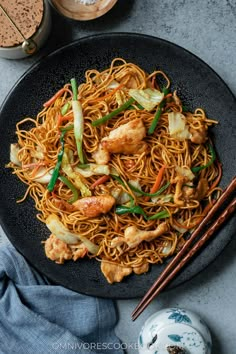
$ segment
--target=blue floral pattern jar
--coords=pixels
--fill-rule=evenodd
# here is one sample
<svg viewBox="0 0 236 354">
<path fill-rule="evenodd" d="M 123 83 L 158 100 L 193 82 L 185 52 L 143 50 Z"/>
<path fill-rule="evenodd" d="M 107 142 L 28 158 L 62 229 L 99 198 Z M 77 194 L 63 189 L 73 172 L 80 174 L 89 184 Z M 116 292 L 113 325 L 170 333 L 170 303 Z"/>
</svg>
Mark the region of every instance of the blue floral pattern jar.
<svg viewBox="0 0 236 354">
<path fill-rule="evenodd" d="M 211 335 L 207 326 L 199 316 L 191 311 L 185 309 L 175 308 L 168 308 L 157 312 L 148 318 L 141 330 L 138 341 L 140 354 L 210 354 L 212 344 Z"/>
</svg>

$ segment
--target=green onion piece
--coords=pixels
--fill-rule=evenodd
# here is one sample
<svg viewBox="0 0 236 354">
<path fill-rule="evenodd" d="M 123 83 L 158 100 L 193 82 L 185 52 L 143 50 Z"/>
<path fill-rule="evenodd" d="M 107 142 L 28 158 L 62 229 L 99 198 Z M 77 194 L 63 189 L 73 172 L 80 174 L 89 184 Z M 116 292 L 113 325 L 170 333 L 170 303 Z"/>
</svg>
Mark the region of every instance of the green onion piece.
<svg viewBox="0 0 236 354">
<path fill-rule="evenodd" d="M 144 108 L 141 104 L 137 103 L 134 104 L 138 107 L 139 110 L 144 110 Z M 131 105 L 126 109 L 130 110 L 132 110 L 136 109 L 136 107 L 132 105 Z"/>
<path fill-rule="evenodd" d="M 116 207 L 115 212 L 119 215 L 121 215 L 127 213 L 131 213 L 143 215 L 145 218 L 146 220 L 147 218 L 147 217 L 144 211 L 139 205 L 134 205 L 136 206 L 129 207 L 122 205 Z"/>
<path fill-rule="evenodd" d="M 125 184 L 122 179 L 118 176 L 111 174 L 109 175 L 114 179 L 118 181 L 118 183 L 119 183 L 124 187 L 126 187 Z M 131 208 L 132 207 L 134 206 L 134 201 L 133 197 L 129 194 L 127 193 L 130 199 Z"/>
<path fill-rule="evenodd" d="M 73 94 L 72 106 L 74 117 L 74 133 L 77 149 L 78 154 L 80 161 L 83 165 L 84 159 L 82 147 L 83 132 L 84 128 L 84 124 L 82 108 L 81 104 L 77 99 L 78 90 L 77 85 L 75 78 L 72 78 L 71 81 L 72 90 Z"/>
<path fill-rule="evenodd" d="M 170 216 L 168 212 L 166 210 L 162 210 L 164 211 L 161 211 L 149 217 L 148 216 L 148 220 L 153 220 L 157 219 L 168 218 Z"/>
<path fill-rule="evenodd" d="M 207 164 L 205 165 L 198 166 L 191 168 L 192 172 L 195 173 L 196 173 L 210 166 L 211 165 L 212 165 L 216 158 L 216 154 L 214 150 L 212 145 L 210 144 L 208 144 L 208 147 L 211 154 L 211 158 Z"/>
<path fill-rule="evenodd" d="M 67 201 L 70 203 L 73 203 L 78 200 L 79 195 L 77 190 L 75 186 L 64 176 L 59 176 L 59 179 L 72 191 L 73 195 L 73 197 Z"/>
<path fill-rule="evenodd" d="M 71 82 L 73 97 L 73 101 L 77 101 L 78 90 L 77 83 L 75 78 L 73 78 L 72 77 Z"/>
<path fill-rule="evenodd" d="M 153 134 L 155 130 L 159 120 L 162 112 L 162 108 L 164 107 L 165 103 L 165 99 L 163 99 L 161 103 L 160 103 L 153 120 L 150 127 L 149 127 L 148 131 L 148 135 L 149 135 Z M 168 94 L 169 90 L 165 88 L 161 91 L 164 93 L 164 96 Z"/>
<path fill-rule="evenodd" d="M 148 193 L 144 192 L 141 190 L 128 183 L 129 186 L 131 190 L 135 191 L 134 192 L 142 194 L 143 196 L 154 197 L 158 196 L 159 195 L 165 190 L 167 189 L 170 184 L 170 182 L 167 182 L 164 186 L 160 188 L 157 192 L 153 193 Z"/>
<path fill-rule="evenodd" d="M 69 103 L 68 101 L 67 103 L 65 103 L 61 109 L 61 115 L 64 116 L 68 111 L 71 105 L 70 101 Z"/>
<path fill-rule="evenodd" d="M 90 167 L 90 164 L 78 164 L 77 167 L 81 169 L 85 169 Z"/>
<path fill-rule="evenodd" d="M 51 178 L 47 187 L 47 189 L 51 192 L 53 191 L 54 187 L 59 175 L 59 171 L 60 169 L 63 156 L 64 152 L 64 136 L 66 132 L 62 132 L 60 137 L 61 149 L 58 155 L 57 162 L 52 174 Z"/>
<path fill-rule="evenodd" d="M 61 126 L 60 130 L 62 132 L 66 132 L 72 130 L 74 128 L 74 124 L 72 124 L 68 126 L 62 128 Z"/>
<path fill-rule="evenodd" d="M 131 190 L 144 196 L 153 197 L 155 197 L 159 195 L 165 190 L 169 187 L 170 183 L 171 182 L 167 182 L 164 186 L 160 188 L 157 192 L 153 193 L 148 193 L 144 192 L 136 187 L 129 183 L 128 184 Z M 116 180 L 123 186 L 125 187 L 125 184 L 121 178 L 112 174 L 111 173 L 111 177 Z"/>
<path fill-rule="evenodd" d="M 125 184 L 122 179 L 118 176 L 111 174 L 110 176 L 114 179 L 118 181 L 121 185 L 125 187 Z"/>
<path fill-rule="evenodd" d="M 105 116 L 92 122 L 92 126 L 96 127 L 97 126 L 103 124 L 107 121 L 114 117 L 120 113 L 128 108 L 131 104 L 135 102 L 136 101 L 132 98 L 130 98 L 130 99 L 118 108 L 111 112 Z"/>
</svg>

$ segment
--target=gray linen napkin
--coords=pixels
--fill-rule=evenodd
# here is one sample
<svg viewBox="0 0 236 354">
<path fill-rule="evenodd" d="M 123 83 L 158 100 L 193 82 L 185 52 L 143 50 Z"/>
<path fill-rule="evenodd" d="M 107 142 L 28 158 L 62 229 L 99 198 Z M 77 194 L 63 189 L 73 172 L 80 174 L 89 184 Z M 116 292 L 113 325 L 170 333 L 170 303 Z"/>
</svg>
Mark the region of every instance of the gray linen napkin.
<svg viewBox="0 0 236 354">
<path fill-rule="evenodd" d="M 86 296 L 67 289 L 61 286 L 51 285 L 48 280 L 33 269 L 11 244 L 7 243 L 0 247 L 0 354 L 33 354 L 70 353 L 93 354 L 98 353 L 123 354 L 122 345 L 114 333 L 114 329 L 117 318 L 113 302 L 110 300 Z"/>
</svg>

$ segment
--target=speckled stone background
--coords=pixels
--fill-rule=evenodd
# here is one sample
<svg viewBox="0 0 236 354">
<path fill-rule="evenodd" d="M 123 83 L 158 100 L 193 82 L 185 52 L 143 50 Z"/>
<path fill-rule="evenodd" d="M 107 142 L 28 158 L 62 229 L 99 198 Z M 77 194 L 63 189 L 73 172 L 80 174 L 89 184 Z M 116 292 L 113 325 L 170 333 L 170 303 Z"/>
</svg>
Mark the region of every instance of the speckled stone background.
<svg viewBox="0 0 236 354">
<path fill-rule="evenodd" d="M 102 17 L 88 22 L 78 22 L 64 18 L 52 10 L 52 32 L 44 48 L 35 56 L 27 59 L 15 61 L 0 59 L 0 104 L 20 76 L 34 63 L 42 57 L 72 40 L 96 33 L 109 32 L 132 32 L 148 34 L 163 38 L 182 46 L 198 56 L 210 65 L 224 80 L 236 95 L 236 0 L 122 0 L 118 0 L 117 4 L 109 13 Z M 143 323 L 152 313 L 165 307 L 184 307 L 197 312 L 207 323 L 211 331 L 213 339 L 213 354 L 236 354 L 236 327 L 235 323 L 236 311 L 236 239 L 234 239 L 217 259 L 203 272 L 191 280 L 177 288 L 161 294 L 133 324 L 130 318 L 131 313 L 139 300 L 123 300 L 117 302 L 117 310 L 119 314 L 119 321 L 117 325 L 117 332 L 127 349 L 127 354 L 137 353 L 137 337 Z M 4 237 L 2 230 L 0 230 L 0 244 Z M 229 153 L 236 154 L 235 150 Z"/>
</svg>

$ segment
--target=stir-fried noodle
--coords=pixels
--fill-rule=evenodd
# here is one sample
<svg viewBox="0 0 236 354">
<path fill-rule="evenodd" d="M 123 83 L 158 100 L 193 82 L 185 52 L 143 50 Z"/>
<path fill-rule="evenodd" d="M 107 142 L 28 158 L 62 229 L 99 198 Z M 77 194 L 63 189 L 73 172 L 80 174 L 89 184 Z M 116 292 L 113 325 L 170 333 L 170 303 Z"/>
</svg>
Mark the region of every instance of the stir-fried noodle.
<svg viewBox="0 0 236 354">
<path fill-rule="evenodd" d="M 10 166 L 21 181 L 29 186 L 22 202 L 29 195 L 34 199 L 40 221 L 46 223 L 52 234 L 45 243 L 46 256 L 60 264 L 69 259 L 76 260 L 85 256 L 100 259 L 103 272 L 109 282 L 119 281 L 133 271 L 138 274 L 148 271 L 149 265 L 162 262 L 164 258 L 177 252 L 184 244 L 186 235 L 199 223 L 212 205 L 213 193 L 217 195 L 220 191 L 217 186 L 221 175 L 221 166 L 216 160 L 213 145 L 208 136 L 208 127 L 218 122 L 208 118 L 202 108 L 198 108 L 192 113 L 184 107 L 176 92 L 171 92 L 170 81 L 164 72 L 158 71 L 148 74 L 136 65 L 119 58 L 113 60 L 109 68 L 101 72 L 94 69 L 85 72 L 85 82 L 78 86 L 78 101 L 82 106 L 78 123 L 75 110 L 71 84 L 67 84 L 53 98 L 46 102 L 43 109 L 36 118 L 25 118 L 16 125 L 18 144 L 12 145 Z M 76 129 L 80 129 L 81 141 L 76 143 Z M 114 115 L 102 120 L 112 111 Z M 62 227 L 64 237 L 59 236 Z M 79 234 L 83 238 L 74 240 Z M 79 154 L 79 144 L 82 148 Z M 58 175 L 54 176 L 57 168 Z M 89 244 L 83 241 L 90 240 Z"/>
</svg>

